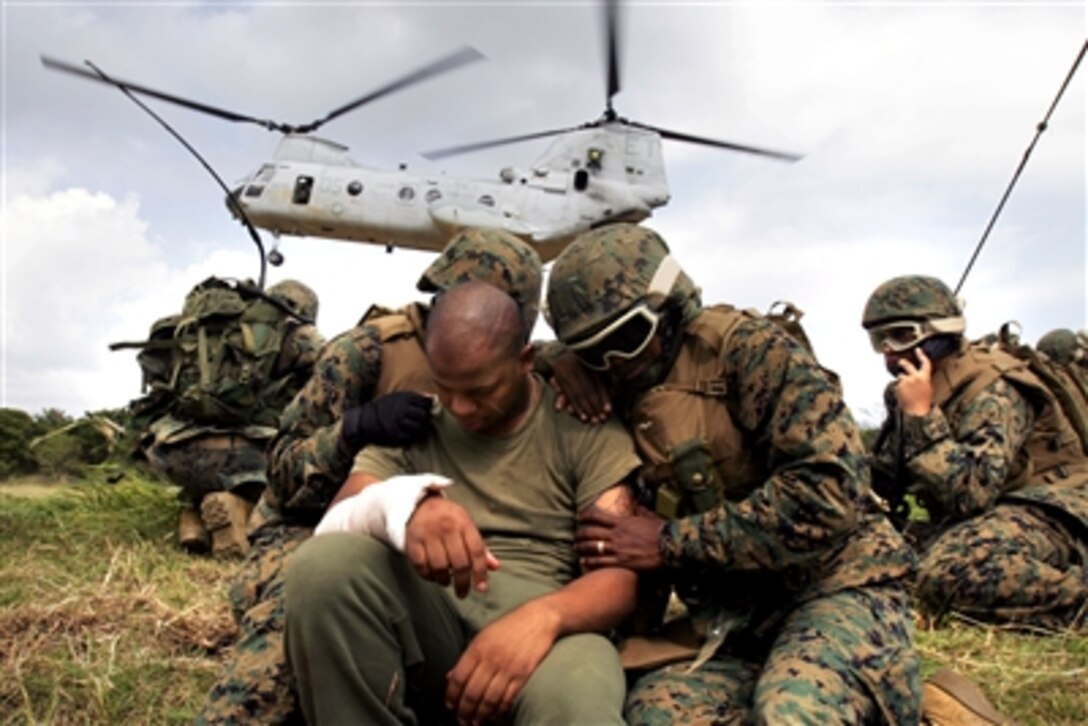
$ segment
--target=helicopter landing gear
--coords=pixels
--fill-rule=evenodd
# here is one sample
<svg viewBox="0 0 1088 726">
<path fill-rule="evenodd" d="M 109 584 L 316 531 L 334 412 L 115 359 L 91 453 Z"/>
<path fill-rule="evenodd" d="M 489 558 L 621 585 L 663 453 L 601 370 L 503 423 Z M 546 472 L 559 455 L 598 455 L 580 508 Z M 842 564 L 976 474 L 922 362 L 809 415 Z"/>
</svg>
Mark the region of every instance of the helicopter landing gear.
<svg viewBox="0 0 1088 726">
<path fill-rule="evenodd" d="M 268 262 L 272 265 L 277 267 L 283 264 L 284 260 L 283 254 L 276 249 L 273 250 L 268 253 Z"/>
<path fill-rule="evenodd" d="M 387 254 L 391 254 L 394 250 L 394 245 L 392 244 L 387 243 L 386 246 L 386 252 Z"/>
</svg>

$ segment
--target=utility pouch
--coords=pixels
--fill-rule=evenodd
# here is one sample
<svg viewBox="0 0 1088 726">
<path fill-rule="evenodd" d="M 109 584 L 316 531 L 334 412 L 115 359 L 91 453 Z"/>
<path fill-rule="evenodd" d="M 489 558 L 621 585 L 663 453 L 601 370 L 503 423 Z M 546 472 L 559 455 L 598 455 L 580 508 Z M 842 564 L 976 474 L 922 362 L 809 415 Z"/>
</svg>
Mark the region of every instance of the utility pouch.
<svg viewBox="0 0 1088 726">
<path fill-rule="evenodd" d="M 689 439 L 675 447 L 670 453 L 672 478 L 680 490 L 683 504 L 688 512 L 695 514 L 717 508 L 721 503 L 722 491 L 710 452 L 705 442 L 700 439 Z"/>
</svg>

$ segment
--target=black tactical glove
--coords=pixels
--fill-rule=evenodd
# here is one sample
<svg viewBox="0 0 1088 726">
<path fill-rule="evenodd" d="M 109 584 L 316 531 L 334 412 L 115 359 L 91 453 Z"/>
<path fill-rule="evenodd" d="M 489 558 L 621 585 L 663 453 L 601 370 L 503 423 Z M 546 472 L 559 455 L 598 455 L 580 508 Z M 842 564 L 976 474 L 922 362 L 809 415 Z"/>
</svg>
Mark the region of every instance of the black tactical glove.
<svg viewBox="0 0 1088 726">
<path fill-rule="evenodd" d="M 348 453 L 353 454 L 369 444 L 385 446 L 401 446 L 409 444 L 422 437 L 429 427 L 433 402 L 431 398 L 412 392 L 393 392 L 369 402 L 349 409 L 343 415 L 341 446 Z"/>
</svg>

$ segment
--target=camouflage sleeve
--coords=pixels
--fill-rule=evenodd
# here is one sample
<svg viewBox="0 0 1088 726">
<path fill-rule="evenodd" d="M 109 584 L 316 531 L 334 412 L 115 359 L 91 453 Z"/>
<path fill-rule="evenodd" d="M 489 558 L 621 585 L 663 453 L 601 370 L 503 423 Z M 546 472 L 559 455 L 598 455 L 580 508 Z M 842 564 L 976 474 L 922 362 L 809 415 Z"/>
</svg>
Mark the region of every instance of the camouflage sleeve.
<svg viewBox="0 0 1088 726">
<path fill-rule="evenodd" d="M 283 513 L 317 521 L 350 471 L 355 452 L 344 452 L 339 446 L 342 414 L 349 406 L 371 399 L 379 376 L 381 345 L 376 328 L 362 325 L 328 342 L 315 364 L 313 374 L 285 409 L 281 417 L 279 431 L 272 445 L 269 466 L 269 498 Z"/>
<path fill-rule="evenodd" d="M 926 416 L 904 416 L 904 454 L 913 487 L 919 488 L 924 498 L 933 500 L 941 515 L 958 520 L 972 516 L 990 508 L 1001 494 L 1017 455 L 1033 426 L 1034 414 L 1026 399 L 1007 381 L 999 379 L 961 407 L 950 421 L 936 405 Z"/>
<path fill-rule="evenodd" d="M 854 530 L 869 493 L 869 478 L 861 435 L 845 404 L 838 383 L 799 344 L 767 320 L 757 319 L 739 324 L 721 358 L 727 385 L 733 393 L 727 399 L 727 410 L 753 450 L 754 457 L 770 475 L 741 500 L 728 501 L 720 508 L 668 523 L 662 532 L 662 549 L 666 563 L 675 566 L 694 561 L 739 570 L 770 569 L 808 563 L 826 554 Z"/>
</svg>

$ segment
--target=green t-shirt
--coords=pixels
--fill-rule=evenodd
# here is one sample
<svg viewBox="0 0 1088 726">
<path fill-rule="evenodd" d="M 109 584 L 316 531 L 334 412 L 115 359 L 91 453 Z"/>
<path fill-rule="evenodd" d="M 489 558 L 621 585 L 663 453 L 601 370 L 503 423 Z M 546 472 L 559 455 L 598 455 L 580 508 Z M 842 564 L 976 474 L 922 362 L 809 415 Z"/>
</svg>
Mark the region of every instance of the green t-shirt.
<svg viewBox="0 0 1088 726">
<path fill-rule="evenodd" d="M 405 449 L 368 446 L 357 456 L 354 469 L 382 479 L 402 474 L 431 473 L 443 475 L 455 483 L 444 490 L 449 499 L 465 507 L 504 570 L 545 577 L 560 585 L 568 582 L 577 575 L 577 559 L 573 546 L 577 512 L 592 504 L 605 491 L 625 479 L 640 463 L 627 431 L 613 418 L 601 426 L 589 426 L 567 413 L 554 411 L 555 392 L 538 378 L 541 394 L 536 406 L 519 428 L 503 436 L 487 436 L 465 431 L 450 413 L 440 408 L 434 419 L 434 435 Z"/>
</svg>

